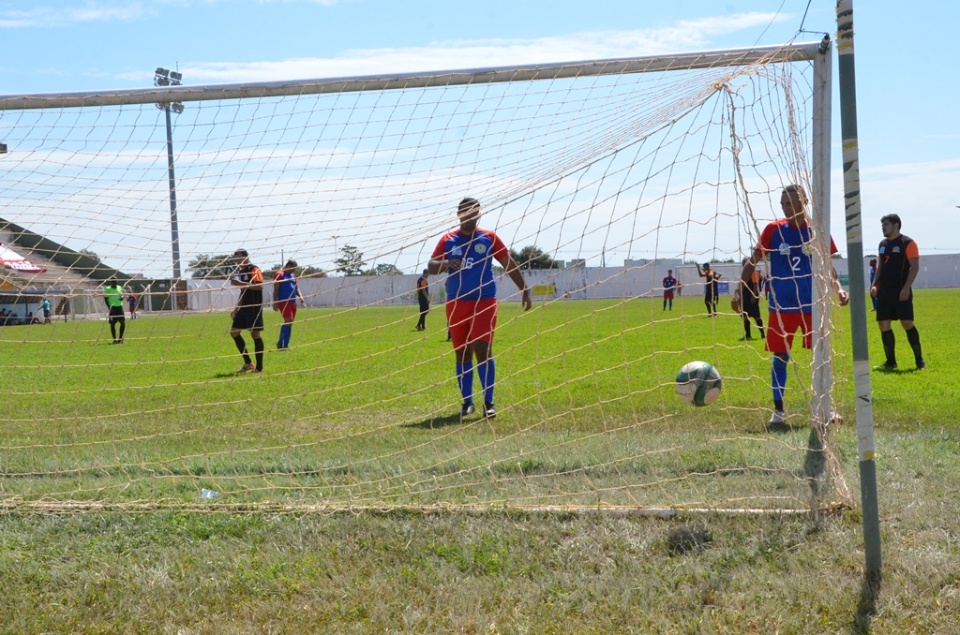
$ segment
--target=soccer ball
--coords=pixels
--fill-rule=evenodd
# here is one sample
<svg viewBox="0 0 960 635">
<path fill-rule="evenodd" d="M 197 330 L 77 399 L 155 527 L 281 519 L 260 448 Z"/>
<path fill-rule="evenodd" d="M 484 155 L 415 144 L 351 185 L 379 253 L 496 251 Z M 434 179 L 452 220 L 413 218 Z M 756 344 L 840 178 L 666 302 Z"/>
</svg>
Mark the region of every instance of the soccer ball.
<svg viewBox="0 0 960 635">
<path fill-rule="evenodd" d="M 721 392 L 722 380 L 718 371 L 709 363 L 702 361 L 696 361 L 685 364 L 676 376 L 676 391 L 681 398 L 688 403 L 695 406 L 706 406 L 714 402 Z"/>
</svg>

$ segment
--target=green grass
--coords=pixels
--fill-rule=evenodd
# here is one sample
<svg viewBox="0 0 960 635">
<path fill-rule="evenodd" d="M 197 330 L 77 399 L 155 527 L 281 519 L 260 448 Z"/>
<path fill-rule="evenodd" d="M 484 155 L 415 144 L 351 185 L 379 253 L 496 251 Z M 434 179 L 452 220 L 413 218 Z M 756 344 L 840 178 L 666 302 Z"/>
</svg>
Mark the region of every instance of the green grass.
<svg viewBox="0 0 960 635">
<path fill-rule="evenodd" d="M 149 317 L 129 323 L 128 344 L 111 347 L 103 321 L 0 329 L 4 384 L 0 492 L 6 510 L 0 521 L 0 632 L 648 633 L 866 633 L 955 633 L 960 613 L 960 526 L 954 509 L 960 487 L 956 378 L 946 370 L 959 351 L 960 293 L 921 290 L 916 310 L 929 370 L 872 374 L 885 575 L 878 592 L 863 587 L 861 531 L 857 506 L 831 517 L 682 514 L 672 520 L 604 513 L 508 511 L 522 505 L 781 507 L 804 509 L 811 501 L 803 463 L 809 456 L 803 391 L 793 368 L 788 398 L 794 429 L 781 435 L 766 432 L 769 360 L 758 343 L 739 344 L 739 322 L 730 315 L 709 321 L 698 298 L 689 298 L 665 316 L 655 301 L 557 303 L 522 316 L 515 305 L 504 306 L 497 338 L 499 419 L 459 422 L 450 351 L 434 311 L 425 334 L 413 332 L 414 309 L 308 310 L 299 315 L 291 352 L 268 354 L 265 376 L 231 376 L 240 361 L 226 333 L 225 316 Z M 853 417 L 848 312 L 840 312 L 836 330 L 835 393 L 848 421 L 832 438 L 841 469 L 858 501 L 857 440 Z M 670 383 L 681 363 L 696 358 L 712 360 L 724 374 L 724 394 L 712 408 L 695 410 L 679 403 Z M 460 511 L 376 512 L 379 506 L 470 504 Z M 365 513 L 303 511 L 330 503 L 367 505 Z M 901 368 L 913 367 L 902 330 L 897 330 Z M 882 362 L 876 326 L 869 330 L 873 363 Z M 199 501 L 201 486 L 223 492 L 212 505 Z M 88 513 L 69 513 L 69 503 L 83 503 Z"/>
</svg>

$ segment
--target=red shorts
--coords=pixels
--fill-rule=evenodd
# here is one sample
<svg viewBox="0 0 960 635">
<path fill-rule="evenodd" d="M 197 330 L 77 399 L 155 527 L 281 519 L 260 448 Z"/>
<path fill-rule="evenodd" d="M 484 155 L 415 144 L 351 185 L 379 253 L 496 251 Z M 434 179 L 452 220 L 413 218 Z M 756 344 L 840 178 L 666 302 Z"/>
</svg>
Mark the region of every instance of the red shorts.
<svg viewBox="0 0 960 635">
<path fill-rule="evenodd" d="M 663 296 L 664 300 L 673 300 L 674 298 L 674 291 L 670 290 L 664 291 Z"/>
<path fill-rule="evenodd" d="M 452 342 L 454 349 L 460 349 L 475 341 L 483 341 L 492 346 L 497 317 L 497 300 L 492 298 L 473 301 L 457 300 L 449 301 L 445 304 L 446 314 Z"/>
<path fill-rule="evenodd" d="M 295 300 L 289 301 L 277 301 L 277 307 L 282 316 L 286 320 L 291 320 L 296 317 L 297 309 L 297 304 Z"/>
<path fill-rule="evenodd" d="M 792 312 L 787 313 L 771 312 L 768 315 L 768 322 L 765 347 L 768 352 L 779 353 L 789 353 L 792 347 L 793 340 L 797 330 L 801 328 L 803 348 L 810 349 L 812 345 L 812 314 Z"/>
</svg>

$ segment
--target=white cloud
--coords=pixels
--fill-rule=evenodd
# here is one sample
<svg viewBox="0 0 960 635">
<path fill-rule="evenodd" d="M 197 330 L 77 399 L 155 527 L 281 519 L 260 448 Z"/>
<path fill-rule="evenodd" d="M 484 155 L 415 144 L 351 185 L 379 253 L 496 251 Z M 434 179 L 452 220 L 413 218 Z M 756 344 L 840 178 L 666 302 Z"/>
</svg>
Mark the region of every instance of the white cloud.
<svg viewBox="0 0 960 635">
<path fill-rule="evenodd" d="M 39 6 L 24 10 L 0 10 L 0 28 L 38 28 L 61 27 L 79 23 L 102 22 L 127 22 L 142 19 L 151 13 L 138 2 L 132 2 L 113 6 L 92 4 L 80 8 Z"/>
<path fill-rule="evenodd" d="M 468 40 L 442 41 L 419 47 L 348 50 L 333 58 L 304 58 L 246 63 L 224 62 L 196 62 L 184 65 L 183 71 L 190 76 L 192 82 L 231 83 L 331 77 L 340 77 L 499 66 L 641 56 L 702 48 L 717 36 L 785 20 L 790 17 L 768 13 L 750 13 L 727 17 L 687 21 L 661 28 L 618 31 L 594 31 L 525 40 Z"/>
</svg>

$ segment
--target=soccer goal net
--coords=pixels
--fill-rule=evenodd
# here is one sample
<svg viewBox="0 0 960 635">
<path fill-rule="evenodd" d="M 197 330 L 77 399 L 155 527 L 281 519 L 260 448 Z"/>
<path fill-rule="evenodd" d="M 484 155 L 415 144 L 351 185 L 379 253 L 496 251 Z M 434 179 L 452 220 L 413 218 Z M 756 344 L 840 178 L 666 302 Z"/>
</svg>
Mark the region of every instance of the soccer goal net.
<svg viewBox="0 0 960 635">
<path fill-rule="evenodd" d="M 193 86 L 158 68 L 156 88 L 123 91 L 0 96 L 0 242 L 5 251 L 0 302 L 7 325 L 0 328 L 4 388 L 0 443 L 0 498 L 4 507 L 217 507 L 336 510 L 357 508 L 631 510 L 807 510 L 850 502 L 835 443 L 844 433 L 826 413 L 847 410 L 842 313 L 829 311 L 829 241 L 824 237 L 829 161 L 829 46 L 817 43 L 671 56 L 312 81 Z M 467 195 L 481 201 L 481 227 L 497 232 L 520 262 L 535 305 L 523 312 L 519 289 L 500 270 L 496 340 L 496 419 L 477 411 L 464 417 L 444 311 L 444 275 L 427 278 L 431 307 L 420 329 L 416 284 L 441 236 L 457 227 L 457 203 Z M 771 360 L 754 320 L 750 341 L 729 297 L 764 224 L 779 217 L 781 189 L 794 182 L 810 191 L 816 297 L 813 351 L 794 345 L 786 389 L 786 422 L 771 431 Z M 261 373 L 235 373 L 244 362 L 231 331 L 231 313 L 239 298 L 229 257 L 242 248 L 265 275 Z M 688 406 L 675 391 L 677 371 L 694 359 L 710 362 L 723 376 L 720 397 L 708 407 Z M 273 310 L 275 272 L 294 259 L 302 299 L 293 318 Z M 698 266 L 708 262 L 720 274 L 718 315 L 709 316 Z M 106 285 L 121 284 L 124 320 L 109 317 Z M 252 364 L 256 356 L 251 331 L 240 331 Z M 663 293 L 668 271 L 678 281 L 672 300 Z"/>
</svg>

